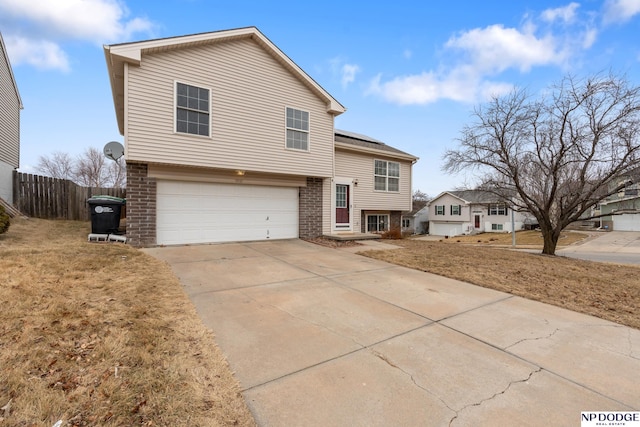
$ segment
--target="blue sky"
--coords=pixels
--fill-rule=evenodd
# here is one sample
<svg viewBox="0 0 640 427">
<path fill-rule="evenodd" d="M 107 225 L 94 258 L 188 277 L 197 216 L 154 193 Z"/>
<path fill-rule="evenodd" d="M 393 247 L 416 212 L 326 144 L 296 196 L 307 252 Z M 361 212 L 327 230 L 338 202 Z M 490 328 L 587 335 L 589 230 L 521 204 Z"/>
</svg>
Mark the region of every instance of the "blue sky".
<svg viewBox="0 0 640 427">
<path fill-rule="evenodd" d="M 491 97 L 522 86 L 537 94 L 567 74 L 580 77 L 605 72 L 625 73 L 634 86 L 640 84 L 640 0 L 568 1 L 533 0 L 513 1 L 406 1 L 384 2 L 329 0 L 320 2 L 169 0 L 158 1 L 110 0 L 0 0 L 0 26 L 24 105 L 21 115 L 21 171 L 33 172 L 39 157 L 59 150 L 76 156 L 89 147 L 101 148 L 111 140 L 124 142 L 117 128 L 102 45 L 250 26 L 255 26 L 348 109 L 336 121 L 336 128 L 366 134 L 421 158 L 414 168 L 414 188 L 434 196 L 445 190 L 474 184 L 473 175 L 445 175 L 441 170 L 443 151 L 456 146 L 463 124 L 470 122 L 472 109 Z"/>
</svg>

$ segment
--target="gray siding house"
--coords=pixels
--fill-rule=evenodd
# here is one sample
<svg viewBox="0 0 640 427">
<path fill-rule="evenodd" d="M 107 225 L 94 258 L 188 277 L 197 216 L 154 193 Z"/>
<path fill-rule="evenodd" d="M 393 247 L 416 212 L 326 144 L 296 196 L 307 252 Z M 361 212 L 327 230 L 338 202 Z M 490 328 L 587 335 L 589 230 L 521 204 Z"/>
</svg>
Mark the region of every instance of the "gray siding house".
<svg viewBox="0 0 640 427">
<path fill-rule="evenodd" d="M 23 107 L 22 103 L 2 35 L 0 32 L 0 198 L 12 205 L 13 201 L 13 171 L 19 167 L 20 153 L 20 111 Z"/>
</svg>

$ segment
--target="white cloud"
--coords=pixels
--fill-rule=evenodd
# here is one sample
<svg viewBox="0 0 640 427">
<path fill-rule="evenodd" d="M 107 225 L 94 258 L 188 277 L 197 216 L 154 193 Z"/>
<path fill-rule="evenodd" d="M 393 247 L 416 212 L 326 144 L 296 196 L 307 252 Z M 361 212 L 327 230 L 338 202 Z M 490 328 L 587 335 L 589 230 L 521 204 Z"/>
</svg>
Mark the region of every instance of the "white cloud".
<svg viewBox="0 0 640 427">
<path fill-rule="evenodd" d="M 12 36 L 6 36 L 5 41 L 12 65 L 27 64 L 31 65 L 39 69 L 53 69 L 66 72 L 70 70 L 67 54 L 55 43 L 44 40 L 32 40 L 24 38 Z"/>
<path fill-rule="evenodd" d="M 467 55 L 474 66 L 487 72 L 500 72 L 510 68 L 516 68 L 522 71 L 528 71 L 534 66 L 563 63 L 566 58 L 564 53 L 556 45 L 556 40 L 550 35 L 539 38 L 529 29 L 523 31 L 513 28 L 505 28 L 501 25 L 493 25 L 482 29 L 474 29 L 452 38 L 446 43 L 444 47 L 460 49 Z"/>
<path fill-rule="evenodd" d="M 603 20 L 605 24 L 618 23 L 626 22 L 634 16 L 640 13 L 640 0 L 608 0 L 604 6 L 604 15 Z"/>
<path fill-rule="evenodd" d="M 595 42 L 598 35 L 598 30 L 593 28 L 586 30 L 583 37 L 582 46 L 583 49 L 589 49 Z"/>
<path fill-rule="evenodd" d="M 443 99 L 447 99 L 459 102 L 472 103 L 488 100 L 493 96 L 503 95 L 513 89 L 513 85 L 506 83 L 485 80 L 470 67 L 463 66 L 454 70 L 448 74 L 442 75 L 432 72 L 424 72 L 418 75 L 401 76 L 386 82 L 381 82 L 381 75 L 376 76 L 370 83 L 367 93 L 380 95 L 387 101 L 401 105 L 422 105 L 432 103 Z"/>
<path fill-rule="evenodd" d="M 346 88 L 349 84 L 354 82 L 356 73 L 360 71 L 360 67 L 358 65 L 348 64 L 344 64 L 342 67 L 342 76 L 341 81 L 343 88 Z"/>
<path fill-rule="evenodd" d="M 28 21 L 42 29 L 44 33 L 58 36 L 89 40 L 102 43 L 129 38 L 135 32 L 151 30 L 153 26 L 151 22 L 143 18 L 137 18 L 127 21 L 128 11 L 122 2 L 114 0 L 58 0 L 54 1 L 46 0 L 0 0 L 0 10 L 5 15 Z"/>
<path fill-rule="evenodd" d="M 558 8 L 548 9 L 542 12 L 541 17 L 544 20 L 548 22 L 553 22 L 557 20 L 567 23 L 569 23 L 573 21 L 576 15 L 576 10 L 581 6 L 577 3 L 573 2 L 566 6 Z"/>
<path fill-rule="evenodd" d="M 329 61 L 332 73 L 335 77 L 339 78 L 343 89 L 355 81 L 356 74 L 360 72 L 361 68 L 355 64 L 350 64 L 346 62 L 345 58 L 339 56 L 334 58 Z"/>
<path fill-rule="evenodd" d="M 63 42 L 72 39 L 100 44 L 126 40 L 136 33 L 153 31 L 154 24 L 145 18 L 135 17 L 129 19 L 129 12 L 121 0 L 0 0 L 0 16 L 6 22 L 11 23 L 3 31 L 4 39 L 11 45 L 8 49 L 13 65 L 28 64 L 40 69 L 71 70 L 68 55 L 63 48 Z"/>
<path fill-rule="evenodd" d="M 531 19 L 526 19 L 521 28 L 507 28 L 502 25 L 494 25 L 469 30 L 451 37 L 444 45 L 443 56 L 450 64 L 441 63 L 436 70 L 425 71 L 419 74 L 399 76 L 386 81 L 379 75 L 370 82 L 368 93 L 380 96 L 390 102 L 402 105 L 420 105 L 432 103 L 442 99 L 471 103 L 488 100 L 493 96 L 500 96 L 512 90 L 513 84 L 500 81 L 494 77 L 512 68 L 526 74 L 534 67 L 554 65 L 564 67 L 576 51 L 594 43 L 598 31 L 586 31 L 576 40 L 576 33 L 571 34 L 561 33 L 561 37 L 555 36 L 549 31 L 542 33 Z M 571 20 L 578 5 L 573 3 L 565 8 L 550 10 L 547 14 L 551 21 L 560 19 L 564 22 Z"/>
</svg>

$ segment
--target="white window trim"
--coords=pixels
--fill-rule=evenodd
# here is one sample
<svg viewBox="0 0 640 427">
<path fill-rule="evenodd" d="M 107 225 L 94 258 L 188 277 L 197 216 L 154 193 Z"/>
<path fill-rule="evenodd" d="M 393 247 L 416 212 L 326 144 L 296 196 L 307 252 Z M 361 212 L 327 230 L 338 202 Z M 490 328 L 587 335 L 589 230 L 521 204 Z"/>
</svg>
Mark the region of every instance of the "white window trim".
<svg viewBox="0 0 640 427">
<path fill-rule="evenodd" d="M 444 205 L 434 205 L 434 215 L 441 216 L 447 215 L 446 214 L 446 206 Z M 442 209 L 442 213 L 438 213 L 438 208 L 441 207 Z"/>
<path fill-rule="evenodd" d="M 192 137 L 197 137 L 201 138 L 212 139 L 212 115 L 212 92 L 211 88 L 205 85 L 193 83 L 185 82 L 187 81 L 174 80 L 173 87 L 174 103 L 173 114 L 173 133 L 177 135 L 182 135 Z M 209 135 L 202 135 L 185 132 L 179 132 L 177 129 L 177 108 L 178 110 L 177 100 L 178 96 L 177 91 L 177 87 L 178 83 L 205 89 L 209 91 Z"/>
<path fill-rule="evenodd" d="M 369 218 L 373 216 L 374 216 L 378 217 L 383 216 L 387 217 L 387 222 L 386 220 L 387 226 L 387 230 L 378 230 L 373 233 L 383 233 L 390 230 L 390 215 L 388 214 L 377 214 L 373 213 L 375 214 L 367 214 L 365 219 L 366 221 L 365 229 L 367 233 L 368 233 L 372 232 L 368 230 Z"/>
<path fill-rule="evenodd" d="M 401 173 L 401 163 L 396 161 L 379 159 L 373 159 L 373 175 L 374 179 L 373 182 L 373 186 L 374 192 L 400 193 Z M 376 185 L 375 181 L 376 177 L 382 177 L 383 175 L 376 174 L 376 161 L 384 162 L 387 163 L 387 169 L 386 167 L 387 172 L 385 176 L 385 190 L 376 189 Z M 398 177 L 393 176 L 389 177 L 389 163 L 393 163 L 398 165 Z M 398 190 L 389 190 L 389 178 L 393 178 L 398 180 Z"/>
<path fill-rule="evenodd" d="M 285 129 L 284 136 L 284 146 L 286 150 L 297 152 L 311 152 L 311 123 L 312 119 L 310 111 L 296 107 L 289 106 L 285 106 L 284 110 L 284 125 Z M 291 109 L 301 111 L 307 113 L 309 118 L 308 120 L 309 128 L 307 131 L 299 129 L 293 128 L 289 128 L 287 125 L 287 109 Z M 306 150 L 288 147 L 287 144 L 287 130 L 290 130 L 305 133 L 307 134 L 307 148 Z"/>
<path fill-rule="evenodd" d="M 354 216 L 353 201 L 354 193 L 353 178 L 341 177 L 337 177 L 332 180 L 331 185 L 331 229 L 334 231 L 352 231 L 354 224 L 353 218 Z M 336 184 L 345 185 L 349 185 L 349 196 L 348 200 L 349 214 L 349 223 L 338 226 L 336 222 Z"/>
</svg>

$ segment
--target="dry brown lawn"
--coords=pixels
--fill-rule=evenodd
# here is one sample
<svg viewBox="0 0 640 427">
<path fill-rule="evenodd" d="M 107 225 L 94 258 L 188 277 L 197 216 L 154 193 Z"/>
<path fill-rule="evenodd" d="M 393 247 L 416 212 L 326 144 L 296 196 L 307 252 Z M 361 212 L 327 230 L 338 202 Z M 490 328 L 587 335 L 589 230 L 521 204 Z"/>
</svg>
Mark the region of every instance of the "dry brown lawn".
<svg viewBox="0 0 640 427">
<path fill-rule="evenodd" d="M 14 219 L 8 233 L 0 236 L 0 426 L 52 426 L 61 419 L 63 426 L 199 426 L 256 425 L 242 398 L 237 384 L 211 333 L 204 327 L 176 278 L 165 264 L 121 243 L 87 243 L 90 224 L 80 222 Z"/>
<path fill-rule="evenodd" d="M 560 257 L 528 253 L 493 247 L 459 243 L 422 241 L 406 239 L 389 242 L 403 248 L 386 251 L 366 251 L 363 255 L 400 265 L 460 280 L 595 316 L 635 328 L 640 329 L 640 267 L 592 262 Z"/>
<path fill-rule="evenodd" d="M 475 235 L 457 236 L 446 239 L 441 239 L 442 242 L 449 243 L 455 243 L 476 244 L 496 246 L 512 246 L 512 235 L 509 233 L 482 233 Z M 542 232 L 530 230 L 532 231 L 516 231 L 516 247 L 538 247 L 542 248 L 543 244 Z M 570 231 L 563 231 L 560 236 L 558 243 L 559 247 L 573 244 L 589 237 L 590 233 Z"/>
</svg>

